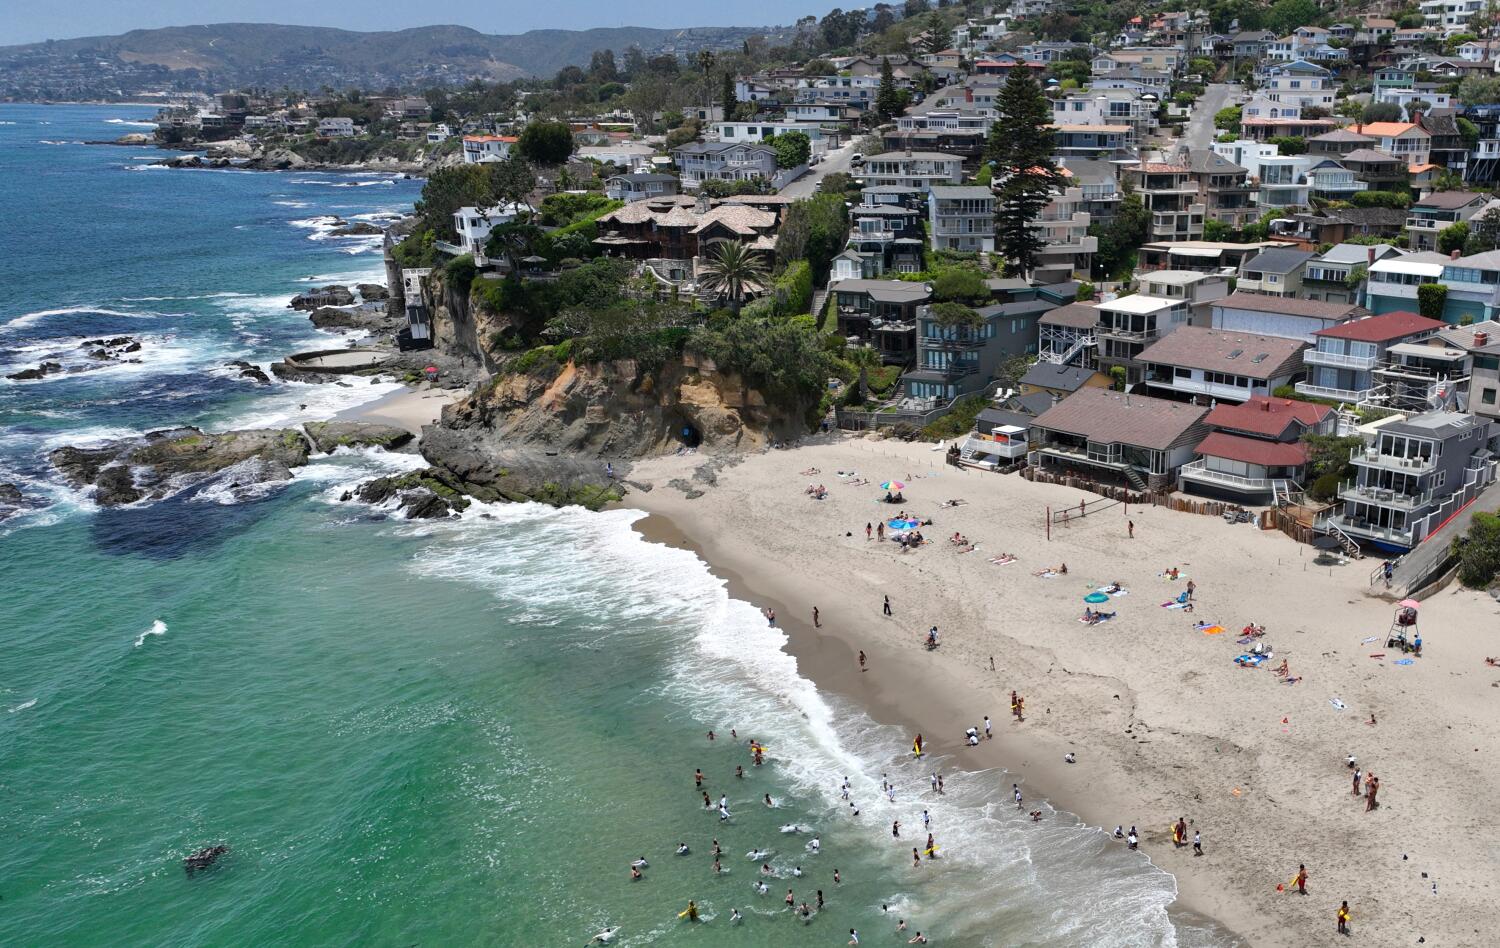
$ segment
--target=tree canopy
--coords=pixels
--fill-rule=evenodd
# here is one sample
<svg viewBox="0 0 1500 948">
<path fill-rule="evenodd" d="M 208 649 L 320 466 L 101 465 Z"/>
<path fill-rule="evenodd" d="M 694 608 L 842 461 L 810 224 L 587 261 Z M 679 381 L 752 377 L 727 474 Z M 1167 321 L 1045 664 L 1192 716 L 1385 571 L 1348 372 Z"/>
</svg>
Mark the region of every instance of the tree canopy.
<svg viewBox="0 0 1500 948">
<path fill-rule="evenodd" d="M 571 127 L 563 121 L 533 121 L 522 129 L 516 148 L 523 157 L 536 164 L 550 166 L 562 165 L 572 153 L 574 145 Z"/>
</svg>

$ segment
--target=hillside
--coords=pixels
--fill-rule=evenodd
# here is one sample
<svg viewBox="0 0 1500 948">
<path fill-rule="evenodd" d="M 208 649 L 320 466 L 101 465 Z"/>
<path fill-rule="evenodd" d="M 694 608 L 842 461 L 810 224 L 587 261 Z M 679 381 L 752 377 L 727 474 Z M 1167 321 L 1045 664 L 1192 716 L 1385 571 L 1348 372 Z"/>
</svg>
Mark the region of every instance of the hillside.
<svg viewBox="0 0 1500 948">
<path fill-rule="evenodd" d="M 138 30 L 116 36 L 88 37 L 0 47 L 0 96 L 11 98 L 103 97 L 162 90 L 210 91 L 233 87 L 364 88 L 462 82 L 475 78 L 498 80 L 550 74 L 567 65 L 587 65 L 593 51 L 607 48 L 622 52 L 633 44 L 649 54 L 739 47 L 745 38 L 767 32 L 763 27 L 704 27 L 670 30 L 635 27 L 534 31 L 517 35 L 491 35 L 461 26 L 433 26 L 386 32 L 361 32 L 331 28 L 239 23 Z"/>
</svg>

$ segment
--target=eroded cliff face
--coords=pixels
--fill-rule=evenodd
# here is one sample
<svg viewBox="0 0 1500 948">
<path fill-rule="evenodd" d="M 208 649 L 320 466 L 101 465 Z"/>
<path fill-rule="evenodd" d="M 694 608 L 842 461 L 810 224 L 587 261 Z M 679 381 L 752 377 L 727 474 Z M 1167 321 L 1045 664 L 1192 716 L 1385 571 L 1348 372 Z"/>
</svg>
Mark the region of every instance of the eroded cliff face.
<svg viewBox="0 0 1500 948">
<path fill-rule="evenodd" d="M 431 317 L 435 347 L 446 354 L 480 365 L 492 374 L 500 367 L 491 353 L 492 341 L 498 334 L 517 327 L 511 317 L 489 311 L 473 293 L 459 293 L 439 268 L 424 281 L 424 296 Z"/>
<path fill-rule="evenodd" d="M 711 362 L 689 356 L 647 372 L 633 359 L 594 364 L 548 364 L 523 373 L 501 375 L 444 411 L 443 427 L 455 431 L 480 433 L 502 445 L 524 444 L 584 456 L 630 458 L 671 452 L 688 443 L 710 453 L 728 453 L 758 449 L 770 440 L 791 437 L 806 431 L 806 406 L 775 407 L 737 376 L 720 372 Z"/>
</svg>

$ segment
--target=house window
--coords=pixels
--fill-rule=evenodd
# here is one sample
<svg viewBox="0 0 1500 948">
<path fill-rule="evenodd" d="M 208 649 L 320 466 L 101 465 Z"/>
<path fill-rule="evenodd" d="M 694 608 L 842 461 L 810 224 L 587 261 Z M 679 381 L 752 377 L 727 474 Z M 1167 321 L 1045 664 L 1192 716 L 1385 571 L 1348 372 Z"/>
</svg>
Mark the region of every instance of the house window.
<svg viewBox="0 0 1500 948">
<path fill-rule="evenodd" d="M 1481 400 L 1482 404 L 1488 405 L 1492 406 L 1496 404 L 1496 389 L 1484 389 L 1481 394 Z"/>
</svg>

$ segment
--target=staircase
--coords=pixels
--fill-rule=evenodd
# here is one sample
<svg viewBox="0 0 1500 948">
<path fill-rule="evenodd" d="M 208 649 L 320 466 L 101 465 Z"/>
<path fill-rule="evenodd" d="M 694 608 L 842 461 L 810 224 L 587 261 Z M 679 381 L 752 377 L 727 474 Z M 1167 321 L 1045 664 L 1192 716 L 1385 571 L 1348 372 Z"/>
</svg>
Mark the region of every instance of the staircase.
<svg viewBox="0 0 1500 948">
<path fill-rule="evenodd" d="M 1357 542 L 1336 526 L 1331 517 L 1324 520 L 1315 527 L 1338 541 L 1345 554 L 1354 559 L 1363 559 L 1363 553 Z"/>
<path fill-rule="evenodd" d="M 1271 481 L 1273 505 L 1279 507 L 1284 507 L 1292 502 L 1292 494 L 1301 492 L 1298 485 L 1288 479 L 1274 479 Z"/>
<path fill-rule="evenodd" d="M 1067 365 L 1086 349 L 1095 345 L 1095 338 L 1091 335 L 1081 337 L 1067 349 L 1061 352 L 1050 350 L 1041 353 L 1038 358 L 1040 362 L 1063 365 Z"/>
<path fill-rule="evenodd" d="M 829 293 L 829 291 L 826 287 L 821 289 L 816 289 L 813 294 L 810 306 L 810 314 L 815 317 L 815 322 L 821 326 L 822 321 Z"/>
<path fill-rule="evenodd" d="M 1149 486 L 1147 482 L 1134 467 L 1126 467 L 1124 471 L 1124 476 L 1134 489 L 1143 493 L 1148 492 Z"/>
<path fill-rule="evenodd" d="M 960 453 L 960 460 L 966 462 L 971 462 L 976 454 L 977 451 L 973 444 L 972 440 L 966 438 Z"/>
</svg>

